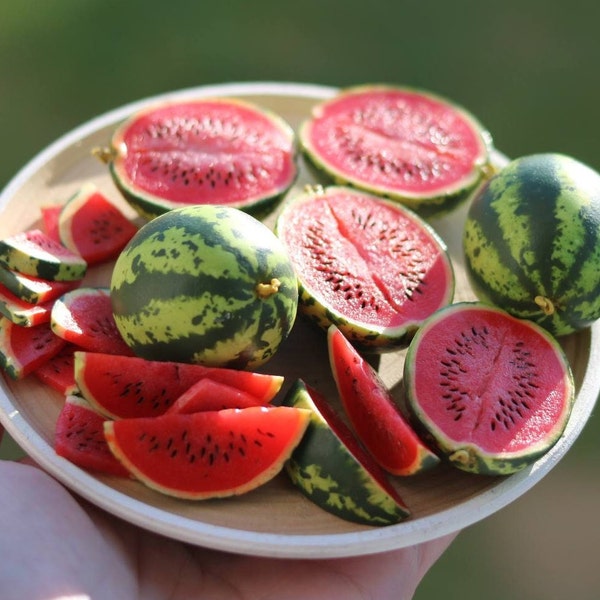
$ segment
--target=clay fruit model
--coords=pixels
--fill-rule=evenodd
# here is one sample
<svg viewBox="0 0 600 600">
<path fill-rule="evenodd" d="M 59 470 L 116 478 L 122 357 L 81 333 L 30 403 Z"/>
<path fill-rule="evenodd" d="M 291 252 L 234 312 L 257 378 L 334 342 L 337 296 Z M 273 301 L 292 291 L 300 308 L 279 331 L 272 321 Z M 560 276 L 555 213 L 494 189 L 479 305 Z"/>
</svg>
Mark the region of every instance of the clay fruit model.
<svg viewBox="0 0 600 600">
<path fill-rule="evenodd" d="M 479 298 L 495 304 L 518 317 L 534 320 L 557 336 L 582 329 L 600 317 L 600 175 L 589 167 L 567 156 L 554 154 L 537 154 L 516 159 L 495 176 L 473 199 L 464 230 L 464 248 L 468 273 L 473 287 Z"/>
<path fill-rule="evenodd" d="M 400 205 L 350 188 L 333 186 L 326 188 L 314 188 L 290 202 L 278 217 L 276 231 L 286 248 L 298 275 L 301 310 L 325 329 L 334 323 L 355 346 L 380 351 L 393 350 L 405 346 L 425 318 L 452 300 L 454 289 L 454 274 L 445 245 L 432 228 L 415 214 Z"/>
<path fill-rule="evenodd" d="M 387 86 L 370 85 L 345 89 L 331 99 L 323 102 L 313 109 L 312 117 L 304 123 L 298 133 L 304 153 L 313 164 L 333 181 L 347 184 L 400 201 L 426 216 L 450 210 L 467 197 L 489 171 L 490 136 L 473 116 L 457 105 L 425 91 Z"/>
<path fill-rule="evenodd" d="M 111 295 L 115 321 L 120 332 L 135 354 L 143 358 L 252 369 L 268 361 L 289 333 L 295 320 L 298 300 L 297 278 L 282 243 L 266 226 L 246 213 L 234 208 L 210 205 L 200 205 L 173 210 L 150 221 L 135 235 L 116 261 L 111 280 Z"/>
<path fill-rule="evenodd" d="M 280 117 L 246 101 L 226 98 L 206 98 L 164 102 L 144 108 L 130 117 L 114 132 L 110 149 L 97 151 L 103 160 L 108 161 L 114 182 L 125 197 L 139 213 L 147 217 L 153 217 L 179 206 L 197 204 L 214 204 L 227 205 L 252 211 L 267 208 L 291 186 L 297 175 L 293 130 Z"/>
<path fill-rule="evenodd" d="M 439 311 L 426 322 L 413 339 L 407 353 L 404 372 L 407 406 L 415 424 L 454 465 L 467 471 L 488 474 L 508 474 L 520 470 L 544 454 L 557 442 L 565 428 L 574 398 L 574 383 L 571 371 L 561 347 L 548 332 L 534 323 L 516 318 L 497 308 L 481 303 L 457 303 Z"/>
</svg>

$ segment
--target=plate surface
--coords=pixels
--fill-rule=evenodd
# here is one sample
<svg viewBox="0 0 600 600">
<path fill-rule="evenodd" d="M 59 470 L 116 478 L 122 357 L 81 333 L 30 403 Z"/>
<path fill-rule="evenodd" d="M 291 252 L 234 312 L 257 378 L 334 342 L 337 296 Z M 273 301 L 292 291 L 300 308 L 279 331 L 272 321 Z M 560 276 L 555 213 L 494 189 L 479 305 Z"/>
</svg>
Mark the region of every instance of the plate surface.
<svg viewBox="0 0 600 600">
<path fill-rule="evenodd" d="M 55 454 L 52 447 L 55 421 L 64 399 L 32 378 L 17 382 L 2 378 L 0 394 L 0 420 L 15 441 L 51 474 L 75 492 L 108 511 L 139 526 L 176 539 L 221 550 L 266 556 L 318 558 L 367 554 L 409 546 L 464 528 L 504 507 L 536 484 L 564 455 L 580 433 L 591 412 L 600 388 L 600 376 L 590 364 L 600 364 L 600 325 L 564 338 L 562 343 L 575 375 L 577 399 L 564 437 L 540 460 L 520 473 L 504 478 L 477 477 L 443 465 L 431 472 L 409 478 L 394 478 L 394 483 L 414 514 L 401 524 L 375 529 L 343 521 L 316 507 L 295 490 L 283 474 L 257 490 L 237 498 L 198 502 L 180 501 L 149 490 L 137 482 L 96 475 L 81 470 Z M 126 207 L 113 185 L 107 170 L 90 152 L 94 147 L 107 145 L 116 124 L 149 101 L 198 96 L 242 96 L 280 114 L 295 128 L 309 114 L 312 104 L 335 93 L 334 88 L 290 83 L 264 83 L 229 84 L 189 89 L 136 102 L 102 115 L 70 132 L 45 149 L 17 174 L 0 196 L 0 236 L 6 236 L 40 224 L 39 205 L 65 200 L 85 182 L 93 180 L 103 192 Z M 299 375 L 335 400 L 335 385 L 329 371 L 324 336 L 298 319 L 290 337 L 263 371 L 284 374 L 288 386 Z M 457 276 L 456 300 L 474 299 L 462 266 L 460 243 L 465 208 L 432 223 L 449 246 Z M 382 356 L 378 370 L 392 390 L 399 393 L 405 351 Z M 106 285 L 110 277 L 110 265 L 90 271 L 87 282 Z M 313 181 L 303 166 L 297 187 Z"/>
</svg>

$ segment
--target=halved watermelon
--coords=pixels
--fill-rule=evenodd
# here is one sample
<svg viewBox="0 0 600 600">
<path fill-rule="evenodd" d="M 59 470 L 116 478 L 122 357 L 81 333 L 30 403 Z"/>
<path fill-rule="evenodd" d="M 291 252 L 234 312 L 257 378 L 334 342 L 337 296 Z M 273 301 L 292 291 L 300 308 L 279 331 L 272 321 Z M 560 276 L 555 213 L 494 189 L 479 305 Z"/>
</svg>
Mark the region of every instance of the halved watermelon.
<svg viewBox="0 0 600 600">
<path fill-rule="evenodd" d="M 280 472 L 285 462 L 304 434 L 310 418 L 310 411 L 287 407 L 251 407 L 251 408 L 168 415 L 157 417 L 106 421 L 104 425 L 105 436 L 112 452 L 134 476 L 148 486 L 163 493 L 181 498 L 202 499 L 232 496 L 250 491 L 270 480 Z"/>
<path fill-rule="evenodd" d="M 103 262 L 115 258 L 139 228 L 112 202 L 92 183 L 86 183 L 80 190 L 67 201 L 58 217 L 58 229 L 61 242 L 72 251 L 80 255 L 91 265 Z"/>
<path fill-rule="evenodd" d="M 207 378 L 218 384 L 225 385 L 255 399 L 257 404 L 266 404 L 272 400 L 281 387 L 283 380 L 281 376 L 229 369 L 207 367 L 200 365 L 172 362 L 152 361 L 137 357 L 88 352 L 76 352 L 74 370 L 76 382 L 83 396 L 99 411 L 112 418 L 125 418 L 158 416 L 166 412 L 176 401 L 179 397 L 200 380 Z"/>
<path fill-rule="evenodd" d="M 335 325 L 328 329 L 328 346 L 332 371 L 345 411 L 356 434 L 373 457 L 385 470 L 394 475 L 411 475 L 433 467 L 439 463 L 439 457 L 424 444 L 405 419 L 396 405 L 390 392 L 372 366 L 366 362 Z"/>
</svg>

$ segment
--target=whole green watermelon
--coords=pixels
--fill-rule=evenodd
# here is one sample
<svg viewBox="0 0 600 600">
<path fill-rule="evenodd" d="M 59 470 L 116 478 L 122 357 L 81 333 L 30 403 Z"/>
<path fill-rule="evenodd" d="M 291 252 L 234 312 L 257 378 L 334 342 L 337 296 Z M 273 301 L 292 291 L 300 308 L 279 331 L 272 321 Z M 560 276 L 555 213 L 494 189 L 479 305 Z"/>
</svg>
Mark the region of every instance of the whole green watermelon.
<svg viewBox="0 0 600 600">
<path fill-rule="evenodd" d="M 289 334 L 297 313 L 298 291 L 296 276 L 286 252 L 276 236 L 264 224 L 238 209 L 213 205 L 198 205 L 170 211 L 145 224 L 131 240 L 116 261 L 111 282 L 111 297 L 116 324 L 123 337 L 135 354 L 146 359 L 165 360 L 244 369 L 254 369 L 269 360 Z"/>
<path fill-rule="evenodd" d="M 600 317 L 600 173 L 574 159 L 560 154 L 548 153 L 527 156 L 514 160 L 488 182 L 473 199 L 466 221 L 463 240 L 467 272 L 474 290 L 480 299 L 497 305 L 515 316 L 533 320 L 558 337 L 584 328 Z"/>
</svg>

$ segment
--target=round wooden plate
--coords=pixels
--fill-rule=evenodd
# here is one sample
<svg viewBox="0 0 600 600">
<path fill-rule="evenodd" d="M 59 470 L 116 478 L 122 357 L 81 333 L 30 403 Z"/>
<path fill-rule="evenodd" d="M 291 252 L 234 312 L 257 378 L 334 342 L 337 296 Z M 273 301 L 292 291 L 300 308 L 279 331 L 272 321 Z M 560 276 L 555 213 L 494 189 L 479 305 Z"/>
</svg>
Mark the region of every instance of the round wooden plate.
<svg viewBox="0 0 600 600">
<path fill-rule="evenodd" d="M 592 410 L 600 388 L 599 370 L 589 365 L 600 364 L 600 324 L 561 340 L 574 372 L 578 396 L 565 434 L 550 452 L 526 470 L 508 477 L 498 478 L 471 475 L 443 465 L 430 472 L 409 478 L 394 478 L 394 483 L 413 512 L 411 518 L 398 525 L 374 528 L 348 523 L 318 508 L 299 493 L 283 474 L 259 489 L 240 497 L 202 502 L 182 501 L 162 495 L 134 481 L 97 475 L 81 470 L 53 453 L 54 423 L 64 399 L 32 377 L 17 382 L 3 378 L 0 393 L 0 420 L 15 441 L 44 468 L 74 492 L 127 521 L 172 538 L 216 549 L 264 556 L 320 558 L 374 553 L 408 546 L 464 528 L 504 507 L 536 484 L 558 462 L 577 438 Z M 198 96 L 241 96 L 280 113 L 294 128 L 309 115 L 312 104 L 335 93 L 335 88 L 289 83 L 240 83 L 188 89 L 133 103 L 98 117 L 60 138 L 26 165 L 7 186 L 0 197 L 0 236 L 6 236 L 40 224 L 40 205 L 65 200 L 85 182 L 93 180 L 103 192 L 130 210 L 122 201 L 106 169 L 91 153 L 93 148 L 106 145 L 116 124 L 149 101 Z M 329 368 L 324 335 L 299 318 L 289 339 L 263 371 L 284 374 L 287 386 L 300 376 L 336 401 L 335 386 Z M 457 274 L 456 300 L 474 299 L 462 269 L 460 246 L 464 208 L 432 223 L 449 246 Z M 380 374 L 395 393 L 400 393 L 404 351 L 382 355 L 379 365 Z M 91 271 L 87 277 L 90 284 L 108 284 L 111 264 Z M 303 167 L 296 186 L 301 187 L 313 181 Z"/>
</svg>

